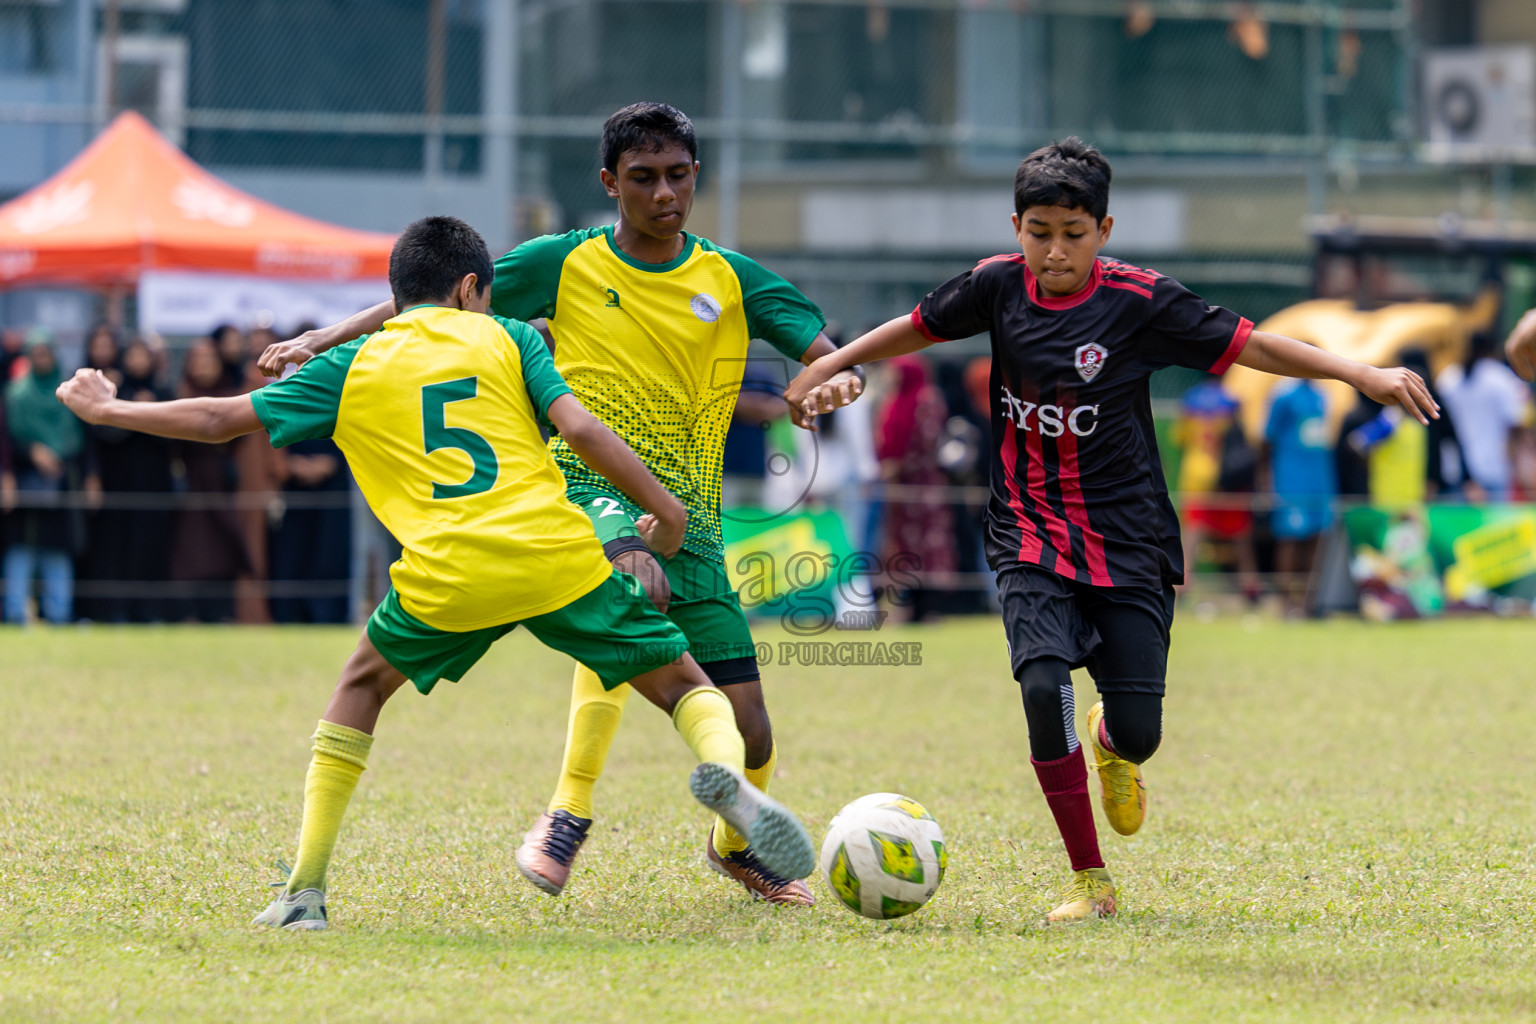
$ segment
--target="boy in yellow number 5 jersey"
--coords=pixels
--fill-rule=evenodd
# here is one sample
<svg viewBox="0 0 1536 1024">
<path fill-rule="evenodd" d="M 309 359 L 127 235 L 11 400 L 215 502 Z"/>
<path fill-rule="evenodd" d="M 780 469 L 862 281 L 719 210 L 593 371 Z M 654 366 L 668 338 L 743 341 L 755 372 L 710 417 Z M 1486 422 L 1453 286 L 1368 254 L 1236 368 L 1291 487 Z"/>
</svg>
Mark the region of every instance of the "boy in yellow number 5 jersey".
<svg viewBox="0 0 1536 1024">
<path fill-rule="evenodd" d="M 660 609 L 682 630 L 705 674 L 730 698 L 746 745 L 746 777 L 768 791 L 778 758 L 749 623 L 726 570 L 721 523 L 722 454 L 753 337 L 770 343 L 784 356 L 808 364 L 834 350 L 818 308 L 788 282 L 753 261 L 685 231 L 699 174 L 697 133 L 685 114 L 666 104 L 641 101 L 617 111 L 605 121 L 600 149 L 602 186 L 617 203 L 618 219 L 608 226 L 531 239 L 498 259 L 490 303 L 494 313 L 522 320 L 546 319 L 553 340 L 555 364 L 583 405 L 620 436 L 690 512 L 681 549 L 653 554 L 635 527 L 644 511 L 560 438 L 551 439 L 551 453 L 568 481 L 567 496 L 589 516 L 614 566 L 637 577 Z M 575 672 L 565 754 L 555 793 L 517 852 L 517 863 L 530 882 L 554 896 L 562 892 L 594 819 L 594 789 L 619 726 L 629 689 L 605 687 L 593 669 L 583 665 Z M 774 875 L 737 831 L 714 821 L 704 848 L 706 865 L 772 904 L 811 905 L 815 898 L 800 880 Z M 385 302 L 336 324 L 269 347 L 258 362 L 270 376 L 377 327 L 394 311 Z M 827 386 L 846 402 L 860 392 L 862 379 L 848 372 Z"/>
<path fill-rule="evenodd" d="M 152 403 L 121 402 L 101 373 L 84 369 L 58 388 L 59 398 L 85 421 L 188 440 L 220 442 L 264 428 L 279 447 L 304 439 L 334 437 L 371 508 L 403 546 L 403 557 L 391 568 L 392 588 L 370 620 L 315 732 L 298 857 L 285 891 L 255 922 L 298 930 L 325 928 L 325 876 L 345 808 L 364 769 L 381 706 L 408 679 L 425 695 L 442 677 L 457 681 L 495 641 L 519 625 L 594 671 L 608 688 L 627 683 L 669 714 L 699 762 L 689 781 L 696 798 L 746 834 L 762 859 L 787 877 L 804 878 L 815 866 L 814 850 L 800 822 L 743 777 L 744 747 L 730 704 L 691 658 L 682 631 L 654 608 L 632 577 L 612 570 L 587 516 L 565 498 L 565 481 L 539 435 L 541 421 L 648 513 L 638 524 L 652 547 L 669 554 L 679 549 L 687 525 L 686 511 L 612 431 L 589 414 L 564 384 L 538 334 L 524 323 L 486 316 L 494 270 L 484 243 L 468 224 L 438 216 L 410 224 L 391 252 L 390 281 L 397 314 L 380 329 L 312 360 L 296 375 L 249 395 Z"/>
</svg>

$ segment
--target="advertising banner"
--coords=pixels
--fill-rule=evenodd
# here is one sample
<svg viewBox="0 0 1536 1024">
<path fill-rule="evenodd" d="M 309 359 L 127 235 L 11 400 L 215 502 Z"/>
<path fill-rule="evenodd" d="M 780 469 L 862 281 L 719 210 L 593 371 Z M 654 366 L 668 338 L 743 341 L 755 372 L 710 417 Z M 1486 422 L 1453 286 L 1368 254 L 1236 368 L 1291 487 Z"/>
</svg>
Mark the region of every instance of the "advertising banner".
<svg viewBox="0 0 1536 1024">
<path fill-rule="evenodd" d="M 1389 619 L 1429 616 L 1445 611 L 1509 610 L 1515 601 L 1528 605 L 1536 596 L 1536 505 L 1505 504 L 1483 506 L 1457 505 L 1412 506 L 1399 509 L 1364 507 L 1347 510 L 1342 518 L 1351 554 L 1351 574 L 1361 590 L 1361 611 L 1369 617 Z"/>
<path fill-rule="evenodd" d="M 777 514 L 754 508 L 733 508 L 723 516 L 726 569 L 748 615 L 778 624 L 785 633 L 773 642 L 757 640 L 758 664 L 854 667 L 922 664 L 922 642 L 879 633 L 890 612 L 879 607 L 884 587 L 899 590 L 916 585 L 917 561 L 898 555 L 886 564 L 872 553 L 853 550 L 839 515 L 831 511 Z"/>
<path fill-rule="evenodd" d="M 776 617 L 786 622 L 786 628 L 829 629 L 839 610 L 875 609 L 871 577 L 881 571 L 877 559 L 853 551 L 840 517 L 831 511 L 773 514 L 752 507 L 727 510 L 722 518 L 726 569 L 748 615 Z"/>
<path fill-rule="evenodd" d="M 203 335 L 222 323 L 247 329 L 253 326 L 269 326 L 284 336 L 306 322 L 321 325 L 333 323 L 390 297 L 390 288 L 386 278 L 343 281 L 262 277 L 183 271 L 148 271 L 141 276 L 139 290 L 139 329 L 172 335 Z"/>
</svg>

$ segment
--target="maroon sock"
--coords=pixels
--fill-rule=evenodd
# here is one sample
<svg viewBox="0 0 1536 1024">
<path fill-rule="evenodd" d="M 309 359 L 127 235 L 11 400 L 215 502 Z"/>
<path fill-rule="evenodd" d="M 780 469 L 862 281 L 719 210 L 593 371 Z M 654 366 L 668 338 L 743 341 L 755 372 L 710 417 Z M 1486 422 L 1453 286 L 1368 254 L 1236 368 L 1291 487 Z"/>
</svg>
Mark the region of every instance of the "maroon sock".
<svg viewBox="0 0 1536 1024">
<path fill-rule="evenodd" d="M 1045 762 L 1030 759 L 1057 825 L 1074 871 L 1104 867 L 1097 840 L 1087 782 L 1087 769 L 1084 751 L 1080 748 L 1062 759 Z"/>
</svg>

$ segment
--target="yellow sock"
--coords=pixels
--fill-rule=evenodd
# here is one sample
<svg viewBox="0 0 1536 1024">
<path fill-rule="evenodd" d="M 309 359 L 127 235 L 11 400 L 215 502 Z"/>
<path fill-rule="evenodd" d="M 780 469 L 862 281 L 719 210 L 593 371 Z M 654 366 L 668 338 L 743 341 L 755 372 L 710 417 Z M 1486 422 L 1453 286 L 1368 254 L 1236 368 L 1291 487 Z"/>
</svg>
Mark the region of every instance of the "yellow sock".
<svg viewBox="0 0 1536 1024">
<path fill-rule="evenodd" d="M 730 826 L 721 818 L 717 816 L 712 834 L 715 850 L 722 858 L 746 848 L 748 844 L 745 836 Z M 768 792 L 777 760 L 776 742 L 771 748 L 768 760 L 759 768 L 746 768 L 743 773 L 749 781 L 764 793 Z"/>
<path fill-rule="evenodd" d="M 744 742 L 737 728 L 733 709 L 728 698 L 712 685 L 689 690 L 677 703 L 672 714 L 675 727 L 699 761 L 719 763 L 744 772 L 745 751 Z"/>
<path fill-rule="evenodd" d="M 310 888 L 324 890 L 328 868 L 344 814 L 366 764 L 373 737 L 358 730 L 321 720 L 314 735 L 313 755 L 306 779 L 303 819 L 296 862 L 286 889 L 291 893 Z"/>
<path fill-rule="evenodd" d="M 547 808 L 550 813 L 562 809 L 578 818 L 593 818 L 593 787 L 603 771 L 607 755 L 618 729 L 625 705 L 632 691 L 628 683 L 606 691 L 599 677 L 584 665 L 578 665 L 574 677 L 566 746 L 560 775 L 555 792 Z"/>
</svg>

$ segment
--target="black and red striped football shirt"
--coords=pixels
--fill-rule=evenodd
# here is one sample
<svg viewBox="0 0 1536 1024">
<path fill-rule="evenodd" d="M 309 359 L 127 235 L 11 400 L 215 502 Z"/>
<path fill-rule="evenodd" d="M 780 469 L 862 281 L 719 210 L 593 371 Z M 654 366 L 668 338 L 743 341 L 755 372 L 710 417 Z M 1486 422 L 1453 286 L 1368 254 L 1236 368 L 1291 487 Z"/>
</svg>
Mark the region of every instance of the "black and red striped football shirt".
<svg viewBox="0 0 1536 1024">
<path fill-rule="evenodd" d="M 1251 322 L 1224 308 L 1211 306 L 1171 278 L 1101 256 L 1083 290 L 1065 297 L 1044 296 L 1020 253 L 989 258 L 928 294 L 911 314 L 912 325 L 930 340 L 943 341 L 990 332 L 993 356 L 990 386 L 993 448 L 990 498 L 985 518 L 988 562 L 995 571 L 1026 562 L 1094 586 L 1161 586 L 1183 580 L 1177 518 L 1170 502 L 1157 448 L 1148 384 L 1153 371 L 1172 364 L 1220 374 L 1234 362 L 1253 330 Z"/>
</svg>

